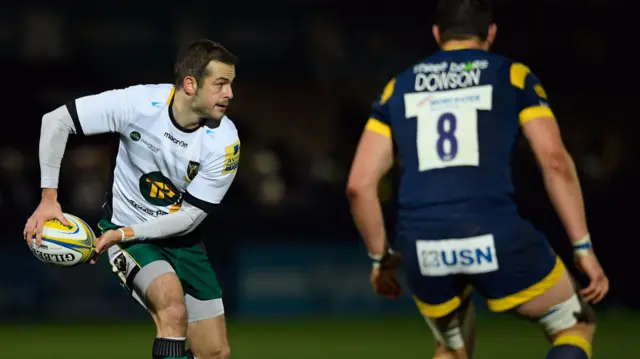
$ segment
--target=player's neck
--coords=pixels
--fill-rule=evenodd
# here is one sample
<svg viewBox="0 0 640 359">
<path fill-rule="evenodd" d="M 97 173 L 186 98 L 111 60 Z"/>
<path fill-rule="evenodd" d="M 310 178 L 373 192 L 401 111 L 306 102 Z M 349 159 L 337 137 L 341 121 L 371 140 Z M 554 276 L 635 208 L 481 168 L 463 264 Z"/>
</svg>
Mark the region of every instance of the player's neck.
<svg viewBox="0 0 640 359">
<path fill-rule="evenodd" d="M 467 40 L 451 40 L 446 42 L 441 45 L 441 49 L 444 51 L 450 51 L 466 49 L 488 50 L 488 49 L 485 43 L 475 39 L 471 39 Z"/>
<path fill-rule="evenodd" d="M 201 117 L 190 109 L 189 102 L 187 96 L 180 91 L 176 91 L 173 100 L 171 104 L 171 109 L 172 119 L 182 128 L 190 130 L 199 127 L 201 123 Z"/>
</svg>

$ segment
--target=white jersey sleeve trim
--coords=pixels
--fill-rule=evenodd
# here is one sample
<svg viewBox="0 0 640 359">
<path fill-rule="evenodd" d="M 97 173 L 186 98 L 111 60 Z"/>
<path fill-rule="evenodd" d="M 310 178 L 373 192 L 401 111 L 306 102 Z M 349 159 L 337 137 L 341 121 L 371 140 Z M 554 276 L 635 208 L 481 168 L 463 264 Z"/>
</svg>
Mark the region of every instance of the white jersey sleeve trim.
<svg viewBox="0 0 640 359">
<path fill-rule="evenodd" d="M 59 183 L 59 176 L 61 164 L 69 134 L 76 133 L 76 128 L 73 120 L 66 106 L 62 106 L 53 111 L 46 114 L 42 117 L 41 134 L 39 142 L 39 161 L 41 172 L 41 188 L 57 188 Z"/>
</svg>

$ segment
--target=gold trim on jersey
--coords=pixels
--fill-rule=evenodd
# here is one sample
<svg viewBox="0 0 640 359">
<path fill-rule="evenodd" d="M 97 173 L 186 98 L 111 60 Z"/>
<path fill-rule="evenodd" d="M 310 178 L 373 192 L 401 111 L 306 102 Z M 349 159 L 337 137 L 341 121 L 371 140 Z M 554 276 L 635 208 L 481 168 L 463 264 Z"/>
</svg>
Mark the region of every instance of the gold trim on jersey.
<svg viewBox="0 0 640 359">
<path fill-rule="evenodd" d="M 166 102 L 167 105 L 171 104 L 171 100 L 172 101 L 175 94 L 175 87 L 172 87 L 169 94 L 167 99 Z"/>
<path fill-rule="evenodd" d="M 556 119 L 551 109 L 546 106 L 539 105 L 537 106 L 533 106 L 523 109 L 519 114 L 519 119 L 520 125 L 523 125 L 531 120 L 538 118 L 546 118 L 550 117 Z"/>
<path fill-rule="evenodd" d="M 389 138 L 391 138 L 391 130 L 390 126 L 374 118 L 369 118 L 365 126 L 365 130 L 369 130 L 377 133 Z"/>
<path fill-rule="evenodd" d="M 534 90 L 537 95 L 541 98 L 547 100 L 547 95 L 545 90 L 541 84 L 535 84 L 534 86 Z"/>
<path fill-rule="evenodd" d="M 423 316 L 431 318 L 440 318 L 445 316 L 449 314 L 455 310 L 461 305 L 462 301 L 466 299 L 470 296 L 472 292 L 472 287 L 468 285 L 460 296 L 456 296 L 445 302 L 440 304 L 428 304 L 422 301 L 418 298 L 414 296 L 413 298 L 416 304 L 418 309 Z"/>
<path fill-rule="evenodd" d="M 537 283 L 523 290 L 505 297 L 497 299 L 489 299 L 487 302 L 489 309 L 495 312 L 503 312 L 514 308 L 544 293 L 559 281 L 565 271 L 565 267 L 561 259 L 557 256 L 555 266 L 547 276 Z"/>
<path fill-rule="evenodd" d="M 521 63 L 512 63 L 510 70 L 510 81 L 512 85 L 522 90 L 525 88 L 526 79 L 528 74 L 530 73 L 530 69 L 525 65 Z"/>
<path fill-rule="evenodd" d="M 380 101 L 380 105 L 384 105 L 392 96 L 394 92 L 395 88 L 396 80 L 397 79 L 393 78 L 385 85 Z"/>
</svg>

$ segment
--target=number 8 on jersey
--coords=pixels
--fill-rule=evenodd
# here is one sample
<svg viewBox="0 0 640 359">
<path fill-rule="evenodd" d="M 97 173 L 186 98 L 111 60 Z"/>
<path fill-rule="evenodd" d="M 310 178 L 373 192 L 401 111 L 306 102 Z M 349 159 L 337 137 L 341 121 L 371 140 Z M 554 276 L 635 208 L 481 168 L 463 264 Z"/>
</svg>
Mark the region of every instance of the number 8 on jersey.
<svg viewBox="0 0 640 359">
<path fill-rule="evenodd" d="M 406 118 L 411 119 L 416 118 L 417 124 L 417 136 L 416 136 L 419 171 L 426 171 L 441 168 L 463 166 L 479 166 L 478 115 L 478 110 L 491 110 L 493 89 L 491 85 L 431 93 L 423 92 L 404 94 Z"/>
</svg>

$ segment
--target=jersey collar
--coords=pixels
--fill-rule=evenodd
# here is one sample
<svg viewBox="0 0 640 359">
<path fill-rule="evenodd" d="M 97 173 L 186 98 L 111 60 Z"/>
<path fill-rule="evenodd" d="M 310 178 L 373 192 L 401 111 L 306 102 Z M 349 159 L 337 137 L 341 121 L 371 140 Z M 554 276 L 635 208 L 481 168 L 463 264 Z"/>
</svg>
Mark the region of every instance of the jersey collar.
<svg viewBox="0 0 640 359">
<path fill-rule="evenodd" d="M 175 86 L 171 92 L 168 101 L 168 114 L 172 124 L 177 129 L 182 132 L 187 133 L 191 133 L 195 132 L 205 125 L 206 119 L 201 119 L 199 126 L 189 129 L 185 128 L 178 123 L 175 118 L 173 112 L 173 108 L 172 110 L 175 94 Z"/>
</svg>

